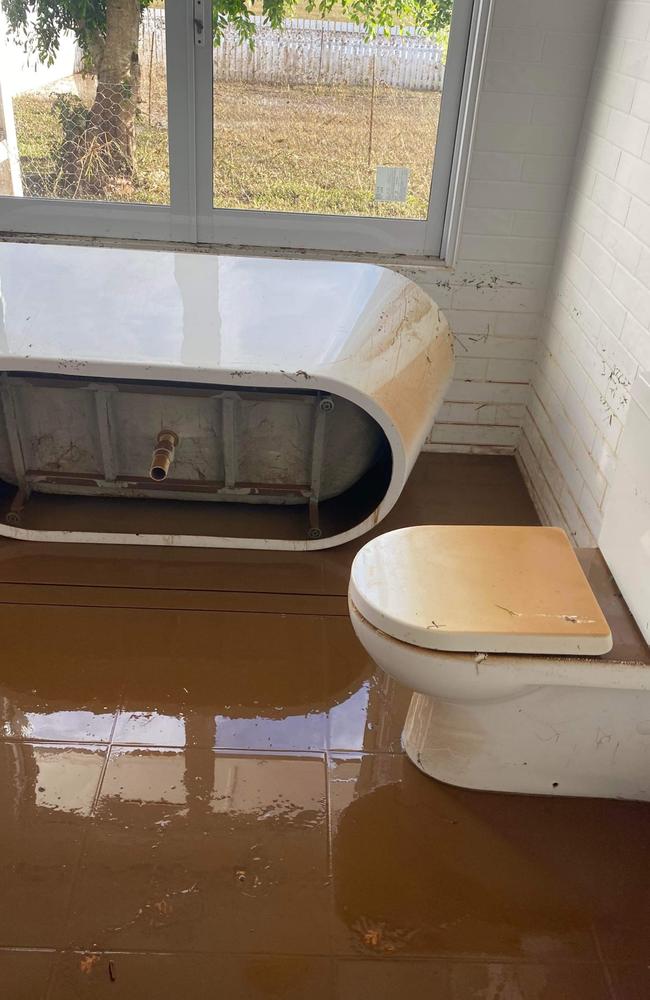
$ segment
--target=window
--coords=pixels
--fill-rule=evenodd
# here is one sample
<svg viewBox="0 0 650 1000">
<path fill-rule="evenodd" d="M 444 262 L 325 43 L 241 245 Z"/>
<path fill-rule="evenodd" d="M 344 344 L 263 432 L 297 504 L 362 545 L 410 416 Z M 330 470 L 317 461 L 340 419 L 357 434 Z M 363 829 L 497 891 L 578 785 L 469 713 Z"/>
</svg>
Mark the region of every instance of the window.
<svg viewBox="0 0 650 1000">
<path fill-rule="evenodd" d="M 168 0 L 165 8 L 155 1 L 129 21 L 110 25 L 92 74 L 71 33 L 62 33 L 51 65 L 25 52 L 6 22 L 2 26 L 0 61 L 0 229 L 5 231 L 167 240 L 216 244 L 449 257 L 458 213 L 490 0 L 454 0 L 449 35 L 427 36 L 414 27 L 382 28 L 371 38 L 337 6 L 323 19 L 307 13 L 274 29 L 258 14 L 254 46 L 249 46 L 231 25 L 211 24 L 211 6 L 206 0 Z M 115 77 L 111 30 L 136 53 L 126 82 Z M 27 9 L 41 0 L 22 0 Z"/>
</svg>

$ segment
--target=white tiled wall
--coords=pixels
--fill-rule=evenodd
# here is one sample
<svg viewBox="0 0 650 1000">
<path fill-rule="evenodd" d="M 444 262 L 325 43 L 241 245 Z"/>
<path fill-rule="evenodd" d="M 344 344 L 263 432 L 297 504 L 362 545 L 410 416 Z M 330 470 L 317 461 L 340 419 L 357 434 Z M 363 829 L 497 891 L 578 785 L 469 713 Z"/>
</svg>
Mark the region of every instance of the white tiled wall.
<svg viewBox="0 0 650 1000">
<path fill-rule="evenodd" d="M 550 286 L 530 396 L 526 408 L 519 457 L 544 519 L 567 528 L 578 545 L 594 545 L 599 533 L 604 500 L 616 466 L 616 455 L 629 401 L 629 387 L 639 369 L 650 370 L 650 1 L 611 0 L 607 5 L 589 95 L 553 281 Z"/>
<path fill-rule="evenodd" d="M 604 0 L 495 0 L 495 4 L 480 102 L 458 263 L 454 269 L 400 268 L 420 283 L 445 311 L 456 338 L 456 377 L 429 440 L 431 449 L 515 451 L 524 415 L 538 330 L 564 210 L 573 160 L 599 35 Z"/>
</svg>

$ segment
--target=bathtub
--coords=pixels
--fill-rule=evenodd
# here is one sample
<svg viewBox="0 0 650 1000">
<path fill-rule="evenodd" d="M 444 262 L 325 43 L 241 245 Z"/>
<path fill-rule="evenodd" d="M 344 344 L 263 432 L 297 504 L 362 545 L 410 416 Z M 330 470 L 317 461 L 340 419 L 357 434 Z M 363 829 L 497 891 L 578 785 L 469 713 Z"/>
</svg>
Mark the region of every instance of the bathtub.
<svg viewBox="0 0 650 1000">
<path fill-rule="evenodd" d="M 452 340 L 446 320 L 432 300 L 412 280 L 372 264 L 0 242 L 0 479 L 4 483 L 0 535 L 40 540 L 127 544 L 299 549 L 332 547 L 360 535 L 380 521 L 398 499 L 443 399 L 453 368 Z M 157 448 L 168 448 L 163 470 L 151 459 Z"/>
</svg>

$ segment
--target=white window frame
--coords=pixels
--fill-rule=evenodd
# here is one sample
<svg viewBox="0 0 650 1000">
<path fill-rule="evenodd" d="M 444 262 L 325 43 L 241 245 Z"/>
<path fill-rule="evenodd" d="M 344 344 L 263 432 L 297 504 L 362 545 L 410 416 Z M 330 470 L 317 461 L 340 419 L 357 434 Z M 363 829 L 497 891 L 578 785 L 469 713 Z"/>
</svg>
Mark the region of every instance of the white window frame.
<svg viewBox="0 0 650 1000">
<path fill-rule="evenodd" d="M 478 96 L 483 66 L 492 0 L 455 0 L 451 28 L 427 220 L 389 219 L 213 208 L 212 171 L 212 45 L 195 43 L 194 22 L 197 12 L 205 18 L 204 38 L 211 39 L 210 0 L 166 0 L 166 37 L 171 205 L 164 206 L 0 196 L 0 232 L 210 244 L 217 247 L 304 250 L 351 253 L 386 258 L 406 255 L 454 263 Z"/>
</svg>

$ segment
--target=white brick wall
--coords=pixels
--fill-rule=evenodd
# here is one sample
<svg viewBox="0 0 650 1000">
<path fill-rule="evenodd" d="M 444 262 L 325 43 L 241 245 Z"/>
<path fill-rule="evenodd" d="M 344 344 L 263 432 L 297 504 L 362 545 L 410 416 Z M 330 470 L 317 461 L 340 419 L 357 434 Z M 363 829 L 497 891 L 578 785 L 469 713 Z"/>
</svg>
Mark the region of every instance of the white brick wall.
<svg viewBox="0 0 650 1000">
<path fill-rule="evenodd" d="M 569 529 L 577 545 L 593 545 L 598 540 L 604 503 L 616 466 L 616 454 L 629 403 L 629 388 L 638 370 L 650 369 L 650 1 L 612 0 L 606 4 L 601 37 L 589 93 L 554 276 L 549 292 L 519 450 L 520 461 L 545 520 Z"/>
<path fill-rule="evenodd" d="M 599 36 L 604 0 L 495 0 L 457 267 L 452 270 L 441 268 L 399 268 L 422 285 L 445 311 L 456 338 L 457 370 L 447 401 L 430 436 L 428 447 L 434 450 L 515 451 L 524 415 L 537 335 L 564 210 L 573 160 Z"/>
</svg>

